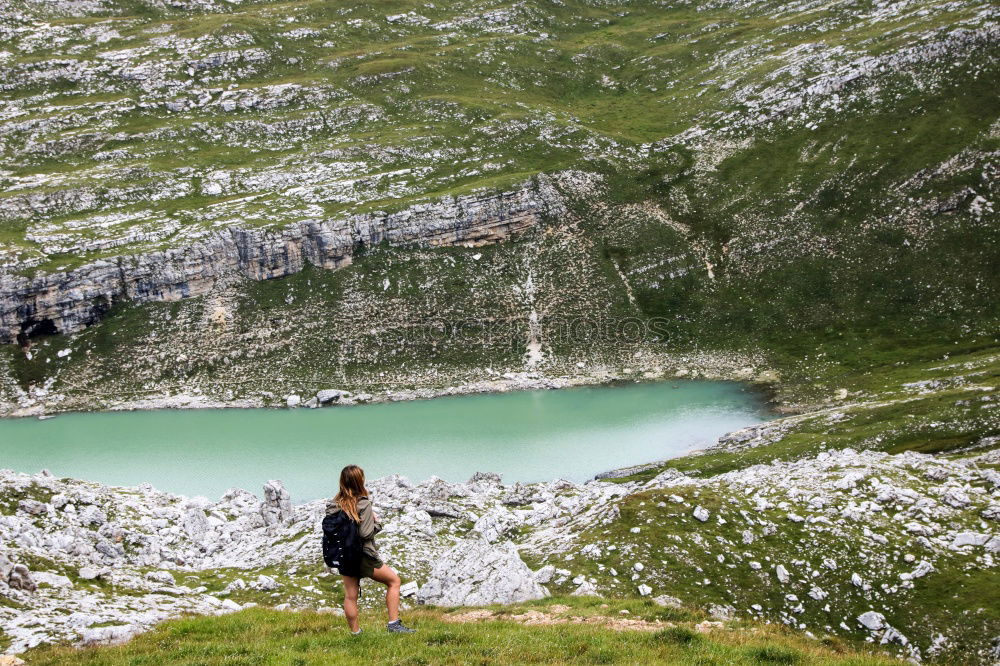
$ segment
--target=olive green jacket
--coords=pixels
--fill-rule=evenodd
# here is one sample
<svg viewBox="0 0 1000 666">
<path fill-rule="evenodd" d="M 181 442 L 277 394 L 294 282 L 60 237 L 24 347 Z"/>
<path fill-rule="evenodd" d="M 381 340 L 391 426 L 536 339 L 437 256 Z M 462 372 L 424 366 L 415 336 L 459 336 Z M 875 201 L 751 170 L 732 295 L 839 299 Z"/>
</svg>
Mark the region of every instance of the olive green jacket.
<svg viewBox="0 0 1000 666">
<path fill-rule="evenodd" d="M 364 554 L 378 561 L 381 566 L 382 561 L 374 538 L 383 528 L 382 522 L 376 520 L 371 501 L 366 497 L 360 497 L 357 503 L 357 507 L 360 520 L 358 527 L 359 536 L 362 540 Z M 331 514 L 342 510 L 335 500 L 330 500 L 327 505 L 327 513 Z"/>
</svg>

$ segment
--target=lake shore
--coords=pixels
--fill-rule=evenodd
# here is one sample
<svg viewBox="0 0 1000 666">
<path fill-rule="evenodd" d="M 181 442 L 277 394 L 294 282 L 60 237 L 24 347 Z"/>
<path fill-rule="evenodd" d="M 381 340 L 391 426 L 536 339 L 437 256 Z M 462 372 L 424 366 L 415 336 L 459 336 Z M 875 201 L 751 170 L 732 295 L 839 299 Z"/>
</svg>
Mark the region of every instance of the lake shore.
<svg viewBox="0 0 1000 666">
<path fill-rule="evenodd" d="M 308 500 L 326 495 L 337 470 L 351 462 L 361 463 L 371 476 L 399 473 L 415 480 L 435 476 L 457 482 L 482 469 L 500 473 L 511 482 L 539 482 L 560 478 L 582 483 L 609 469 L 677 456 L 707 445 L 731 431 L 770 420 L 774 416 L 760 398 L 740 383 L 727 381 L 679 380 L 576 387 L 568 391 L 543 390 L 457 395 L 441 400 L 410 400 L 337 409 L 153 410 L 64 414 L 51 420 L 15 419 L 0 422 L 0 450 L 6 467 L 30 473 L 47 467 L 53 474 L 118 485 L 132 485 L 148 482 L 163 490 L 189 495 L 219 496 L 232 486 L 253 487 L 263 478 L 283 479 L 295 497 Z M 17 445 L 30 440 L 31 448 Z"/>
<path fill-rule="evenodd" d="M 16 402 L 0 402 L 0 418 L 36 417 L 78 412 L 124 411 L 174 409 L 310 408 L 423 400 L 442 397 L 642 382 L 698 379 L 743 382 L 761 392 L 769 407 L 780 413 L 793 412 L 797 409 L 779 400 L 775 388 L 781 373 L 766 366 L 759 357 L 747 354 L 707 352 L 694 354 L 650 354 L 630 365 L 585 361 L 567 362 L 551 361 L 538 370 L 477 368 L 427 374 L 418 372 L 401 373 L 384 382 L 352 383 L 336 386 L 324 382 L 305 387 L 298 381 L 283 391 L 271 391 L 243 397 L 228 396 L 226 386 L 177 386 L 175 390 L 155 390 L 146 395 L 134 395 L 61 392 L 35 386 L 19 392 Z M 315 397 L 323 391 L 346 394 L 324 403 Z"/>
</svg>

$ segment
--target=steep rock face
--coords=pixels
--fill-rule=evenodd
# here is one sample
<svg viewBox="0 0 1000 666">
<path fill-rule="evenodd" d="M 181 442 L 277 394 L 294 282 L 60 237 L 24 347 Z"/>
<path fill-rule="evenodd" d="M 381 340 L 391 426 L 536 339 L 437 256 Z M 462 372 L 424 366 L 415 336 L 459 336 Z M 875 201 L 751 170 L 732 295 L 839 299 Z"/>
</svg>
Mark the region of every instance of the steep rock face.
<svg viewBox="0 0 1000 666">
<path fill-rule="evenodd" d="M 297 273 L 308 263 L 333 270 L 349 264 L 357 251 L 383 243 L 420 246 L 475 245 L 497 242 L 538 223 L 546 216 L 558 217 L 566 212 L 559 194 L 549 178 L 541 177 L 516 189 L 498 193 L 468 195 L 417 205 L 395 213 L 368 213 L 344 219 L 306 219 L 281 230 L 226 228 L 205 240 L 186 247 L 108 260 L 99 260 L 70 271 L 27 277 L 0 273 L 0 342 L 10 342 L 40 333 L 74 333 L 98 321 L 114 303 L 127 300 L 136 302 L 173 301 L 205 294 L 222 278 L 236 275 L 259 281 Z"/>
</svg>

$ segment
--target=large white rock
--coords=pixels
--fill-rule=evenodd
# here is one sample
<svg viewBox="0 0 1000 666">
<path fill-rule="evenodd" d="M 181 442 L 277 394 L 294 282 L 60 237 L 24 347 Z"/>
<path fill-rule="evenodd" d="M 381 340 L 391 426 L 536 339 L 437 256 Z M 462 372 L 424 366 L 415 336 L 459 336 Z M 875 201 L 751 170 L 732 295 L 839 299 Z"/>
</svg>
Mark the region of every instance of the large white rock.
<svg viewBox="0 0 1000 666">
<path fill-rule="evenodd" d="M 126 624 L 84 629 L 80 632 L 80 643 L 85 646 L 99 644 L 117 644 L 126 642 L 143 630 L 140 626 Z"/>
<path fill-rule="evenodd" d="M 255 589 L 263 591 L 273 591 L 280 588 L 281 584 L 272 577 L 264 575 L 259 575 L 255 582 L 250 586 Z"/>
<path fill-rule="evenodd" d="M 0 550 L 0 582 L 6 583 L 14 565 L 6 555 Z"/>
<path fill-rule="evenodd" d="M 873 611 L 868 611 L 858 616 L 857 621 L 871 631 L 877 631 L 886 627 L 885 618 L 883 614 Z"/>
<path fill-rule="evenodd" d="M 501 506 L 496 506 L 484 513 L 474 524 L 473 531 L 481 535 L 487 542 L 494 543 L 507 536 L 518 524 L 518 520 L 512 512 Z"/>
<path fill-rule="evenodd" d="M 351 393 L 346 391 L 335 389 L 325 389 L 317 392 L 315 396 L 319 404 L 329 404 L 338 402 L 343 398 L 350 397 Z"/>
<path fill-rule="evenodd" d="M 432 569 L 429 579 L 420 589 L 417 596 L 420 602 L 445 606 L 474 605 L 485 605 L 497 603 L 511 603 L 543 598 L 546 592 L 536 581 L 532 572 L 522 560 L 514 544 L 508 541 L 492 545 L 483 539 L 467 539 L 460 542 L 444 554 Z"/>
<path fill-rule="evenodd" d="M 430 514 L 423 510 L 406 507 L 403 513 L 385 525 L 384 533 L 398 533 L 416 537 L 422 536 L 432 538 L 435 536 L 435 532 Z"/>
<path fill-rule="evenodd" d="M 991 537 L 987 534 L 971 532 L 961 532 L 956 535 L 951 545 L 951 549 L 958 549 L 967 546 L 981 546 L 986 544 Z"/>
<path fill-rule="evenodd" d="M 535 581 L 541 584 L 546 584 L 552 581 L 555 574 L 555 566 L 550 564 L 542 567 L 534 572 Z"/>
<path fill-rule="evenodd" d="M 290 496 L 280 480 L 270 480 L 264 486 L 264 501 L 261 507 L 261 514 L 266 525 L 272 525 L 287 521 L 292 515 Z"/>
<path fill-rule="evenodd" d="M 203 536 L 209 528 L 208 520 L 203 510 L 198 508 L 191 508 L 186 511 L 181 520 L 181 524 L 184 531 L 191 539 L 196 540 Z"/>
<path fill-rule="evenodd" d="M 31 575 L 37 584 L 44 584 L 54 588 L 72 588 L 74 583 L 66 576 L 50 572 L 35 572 Z"/>
</svg>

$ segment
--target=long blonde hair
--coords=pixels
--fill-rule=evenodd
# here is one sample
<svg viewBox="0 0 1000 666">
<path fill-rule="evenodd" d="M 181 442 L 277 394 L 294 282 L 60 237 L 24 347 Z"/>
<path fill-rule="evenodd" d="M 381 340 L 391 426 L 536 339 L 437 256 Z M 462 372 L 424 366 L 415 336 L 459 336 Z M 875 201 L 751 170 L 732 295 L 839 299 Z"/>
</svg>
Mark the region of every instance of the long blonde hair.
<svg viewBox="0 0 1000 666">
<path fill-rule="evenodd" d="M 365 484 L 365 475 L 363 469 L 356 465 L 351 464 L 343 468 L 340 476 L 339 491 L 334 500 L 341 509 L 354 521 L 360 523 L 360 518 L 357 508 L 358 498 L 367 497 L 368 493 Z"/>
</svg>

